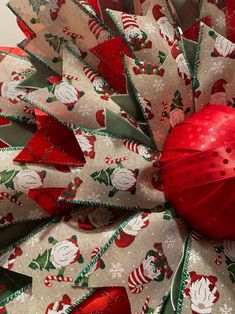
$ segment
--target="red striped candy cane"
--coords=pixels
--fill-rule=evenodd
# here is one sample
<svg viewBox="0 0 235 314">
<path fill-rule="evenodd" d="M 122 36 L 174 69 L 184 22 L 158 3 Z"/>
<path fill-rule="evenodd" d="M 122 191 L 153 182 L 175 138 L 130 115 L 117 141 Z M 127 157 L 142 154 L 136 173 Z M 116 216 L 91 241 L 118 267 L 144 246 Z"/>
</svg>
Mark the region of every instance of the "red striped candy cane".
<svg viewBox="0 0 235 314">
<path fill-rule="evenodd" d="M 139 154 L 139 150 L 140 144 L 138 144 L 134 141 L 130 140 L 123 140 L 123 145 L 124 143 L 125 147 L 131 151 L 135 152 L 135 153 Z"/>
<path fill-rule="evenodd" d="M 202 236 L 194 230 L 192 232 L 192 239 L 196 241 L 200 241 L 202 238 Z"/>
<path fill-rule="evenodd" d="M 32 109 L 27 105 L 25 105 L 24 107 L 24 111 L 27 115 L 28 114 L 34 115 L 34 109 Z"/>
<path fill-rule="evenodd" d="M 220 251 L 219 253 L 219 249 L 217 245 L 215 244 L 217 243 L 212 242 L 211 243 L 214 248 L 216 253 L 216 257 L 214 257 L 214 261 L 216 265 L 221 265 L 222 263 L 222 257 Z"/>
<path fill-rule="evenodd" d="M 163 103 L 162 101 L 162 105 L 163 109 L 161 118 L 160 122 L 163 122 L 164 119 L 168 109 L 168 103 L 164 101 Z"/>
<path fill-rule="evenodd" d="M 80 81 L 82 79 L 75 76 L 70 75 L 65 73 L 63 73 L 62 77 L 63 75 L 63 78 L 70 80 Z"/>
<path fill-rule="evenodd" d="M 113 164 L 120 163 L 124 161 L 128 160 L 128 157 L 126 156 L 119 158 L 113 159 L 109 156 L 105 158 L 105 162 L 110 165 Z"/>
<path fill-rule="evenodd" d="M 65 26 L 63 29 L 63 33 L 68 36 L 69 36 L 73 39 L 78 39 L 76 38 L 84 40 L 86 38 L 82 35 L 80 35 L 76 33 L 70 31 L 70 27 L 69 26 Z"/>
<path fill-rule="evenodd" d="M 91 254 L 91 259 L 92 259 L 100 252 L 101 248 L 102 247 L 98 247 L 94 249 Z"/>
<path fill-rule="evenodd" d="M 44 282 L 47 287 L 51 287 L 52 285 L 51 281 L 64 282 L 72 282 L 73 280 L 73 278 L 71 277 L 59 277 L 52 275 L 48 275 L 50 276 L 46 276 Z"/>
<path fill-rule="evenodd" d="M 23 203 L 18 200 L 17 199 L 17 198 L 13 196 L 6 192 L 1 192 L 0 195 L 0 201 L 4 201 L 4 198 L 8 199 L 10 202 L 14 203 L 18 206 L 22 207 L 23 205 Z"/>
<path fill-rule="evenodd" d="M 148 295 L 143 306 L 140 314 L 146 314 L 146 312 L 148 308 L 148 307 L 151 297 L 152 296 Z"/>
</svg>

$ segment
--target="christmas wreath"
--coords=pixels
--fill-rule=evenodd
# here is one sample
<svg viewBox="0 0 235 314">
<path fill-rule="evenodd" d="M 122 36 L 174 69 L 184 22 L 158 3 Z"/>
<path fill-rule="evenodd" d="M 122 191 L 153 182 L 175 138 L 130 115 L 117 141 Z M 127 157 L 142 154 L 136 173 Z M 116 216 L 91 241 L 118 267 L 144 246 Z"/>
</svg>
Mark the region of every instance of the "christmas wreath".
<svg viewBox="0 0 235 314">
<path fill-rule="evenodd" d="M 232 314 L 235 310 L 234 294 L 235 290 L 235 197 L 234 193 L 235 147 L 235 96 L 234 92 L 235 30 L 234 19 L 235 5 L 233 0 L 170 1 L 166 0 L 119 1 L 75 0 L 10 0 L 8 6 L 17 17 L 19 25 L 27 37 L 17 48 L 0 48 L 0 232 L 0 313 L 14 314 L 37 313 L 53 314 L 84 313 L 155 313 Z"/>
</svg>

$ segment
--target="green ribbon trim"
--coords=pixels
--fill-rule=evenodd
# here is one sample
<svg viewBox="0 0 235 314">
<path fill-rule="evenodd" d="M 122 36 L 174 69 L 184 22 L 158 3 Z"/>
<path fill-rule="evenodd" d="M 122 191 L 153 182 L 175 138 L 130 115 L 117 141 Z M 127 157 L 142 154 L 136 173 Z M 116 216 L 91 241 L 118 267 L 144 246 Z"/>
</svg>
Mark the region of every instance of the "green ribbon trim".
<svg viewBox="0 0 235 314">
<path fill-rule="evenodd" d="M 25 51 L 27 54 L 41 63 L 47 66 L 47 68 L 51 71 L 56 75 L 60 75 L 59 72 L 58 72 L 49 65 L 46 62 L 46 61 L 37 55 L 36 55 L 32 52 L 27 49 L 26 47 L 28 43 L 34 39 L 35 38 L 27 38 L 22 41 L 22 42 L 18 44 L 18 47 Z"/>
<path fill-rule="evenodd" d="M 150 124 L 149 120 L 147 119 L 145 114 L 144 109 L 141 104 L 141 102 L 139 98 L 138 91 L 135 86 L 134 81 L 133 81 L 130 73 L 128 69 L 127 63 L 124 55 L 123 57 L 123 61 L 125 69 L 125 72 L 128 80 L 131 85 L 132 88 L 136 99 L 138 104 L 139 104 L 139 108 L 141 108 L 142 113 L 145 119 L 145 120 L 149 134 L 152 140 L 153 146 L 153 148 L 157 150 L 158 152 L 158 149 L 154 140 L 153 132 L 151 127 Z M 138 60 L 137 58 L 136 60 Z"/>
<path fill-rule="evenodd" d="M 6 5 L 18 19 L 23 23 L 24 23 L 25 27 L 26 26 L 34 35 L 35 33 L 27 23 L 22 19 L 21 15 L 16 12 L 11 6 L 10 3 L 7 3 Z"/>
<path fill-rule="evenodd" d="M 0 267 L 0 278 L 1 282 L 5 287 L 0 293 L 0 307 L 5 305 L 10 302 L 14 299 L 19 296 L 27 290 L 29 290 L 32 286 L 32 277 L 31 277 L 11 271 Z"/>
<path fill-rule="evenodd" d="M 193 84 L 193 88 L 195 91 L 198 87 L 198 81 L 197 77 L 198 73 L 198 64 L 200 57 L 201 45 L 202 41 L 202 37 L 204 28 L 204 24 L 202 23 L 201 22 L 199 33 L 199 37 L 198 42 L 196 48 L 195 62 L 194 69 Z"/>
<path fill-rule="evenodd" d="M 143 113 L 142 108 L 140 107 L 138 102 L 135 96 L 135 92 L 133 86 L 130 82 L 128 78 L 126 84 L 127 94 L 121 94 L 113 96 L 111 96 L 111 99 L 116 103 L 125 111 L 131 116 L 138 122 L 143 123 L 145 123 L 145 117 Z"/>
<path fill-rule="evenodd" d="M 75 286 L 79 285 L 79 283 L 90 269 L 92 269 L 90 268 L 96 264 L 97 262 L 103 255 L 112 244 L 118 236 L 123 229 L 136 214 L 138 212 L 135 212 L 131 215 L 119 225 L 107 242 L 105 243 L 97 254 L 85 267 L 75 278 L 73 284 Z"/>
<path fill-rule="evenodd" d="M 175 311 L 176 314 L 181 314 L 182 312 L 184 296 L 185 282 L 188 277 L 188 273 L 189 261 L 192 243 L 192 233 L 190 233 L 187 237 L 185 243 L 184 253 L 182 261 L 182 266 L 181 264 L 178 270 L 179 270 L 179 276 L 181 271 L 181 276 L 177 278 L 180 282 L 180 284 L 179 285 L 174 287 L 173 290 L 175 290 L 177 293 L 177 288 L 179 292 L 178 295 L 178 300 L 177 305 Z"/>
<path fill-rule="evenodd" d="M 19 84 L 20 87 L 29 88 L 39 89 L 50 86 L 52 84 L 48 81 L 48 77 L 52 76 L 55 74 L 44 64 L 43 64 L 36 59 L 32 57 L 31 57 L 30 61 L 31 63 L 34 67 L 36 71 L 36 73 L 34 73 L 24 80 Z"/>
<path fill-rule="evenodd" d="M 91 289 L 85 294 L 85 295 L 75 302 L 72 306 L 67 309 L 64 313 L 67 314 L 71 313 L 73 310 L 74 309 L 77 307 L 89 297 L 94 294 L 94 291 L 95 293 L 97 289 L 95 288 Z"/>
<path fill-rule="evenodd" d="M 148 147 L 153 148 L 153 146 L 152 139 L 149 137 L 139 129 L 133 126 L 132 124 L 110 110 L 106 108 L 106 131 L 109 133 L 133 140 L 142 144 Z"/>
</svg>

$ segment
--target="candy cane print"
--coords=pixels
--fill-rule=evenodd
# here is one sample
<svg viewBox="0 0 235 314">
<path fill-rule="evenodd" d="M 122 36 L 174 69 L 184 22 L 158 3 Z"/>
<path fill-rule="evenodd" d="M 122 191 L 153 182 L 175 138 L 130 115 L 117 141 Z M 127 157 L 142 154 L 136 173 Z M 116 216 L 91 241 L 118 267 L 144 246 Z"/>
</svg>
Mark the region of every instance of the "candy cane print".
<svg viewBox="0 0 235 314">
<path fill-rule="evenodd" d="M 1 202 L 4 201 L 4 198 L 8 199 L 10 202 L 14 203 L 18 206 L 22 207 L 23 205 L 23 203 L 18 200 L 17 199 L 17 198 L 13 196 L 6 192 L 1 192 L 0 195 L 0 200 Z"/>
<path fill-rule="evenodd" d="M 128 160 L 128 157 L 126 156 L 120 158 L 114 159 L 113 159 L 109 156 L 105 158 L 105 162 L 110 165 L 113 164 L 121 163 L 122 162 Z"/>
<path fill-rule="evenodd" d="M 166 102 L 162 102 L 162 105 L 163 109 L 161 118 L 160 122 L 162 123 L 167 113 L 168 107 L 168 103 Z"/>
<path fill-rule="evenodd" d="M 85 38 L 85 37 L 76 33 L 70 31 L 70 30 L 69 26 L 65 26 L 63 29 L 63 33 L 68 36 L 69 36 L 73 39 L 78 39 L 76 38 L 84 40 Z"/>
<path fill-rule="evenodd" d="M 214 257 L 214 261 L 216 265 L 221 265 L 222 263 L 222 257 L 220 251 L 219 253 L 219 249 L 217 245 L 215 245 L 217 244 L 213 242 L 211 243 L 214 248 L 216 253 L 216 257 Z"/>
<path fill-rule="evenodd" d="M 28 114 L 34 115 L 34 109 L 32 109 L 27 105 L 25 105 L 24 107 L 24 111 L 27 115 Z"/>
<path fill-rule="evenodd" d="M 148 308 L 148 307 L 151 297 L 152 296 L 148 295 L 143 306 L 140 314 L 146 314 L 146 312 Z"/>
<path fill-rule="evenodd" d="M 192 239 L 196 241 L 200 241 L 202 238 L 202 236 L 194 230 L 192 232 Z"/>
<path fill-rule="evenodd" d="M 71 80 L 80 81 L 81 79 L 82 78 L 78 78 L 78 77 L 63 73 L 62 77 L 68 80 Z"/>
<path fill-rule="evenodd" d="M 51 287 L 52 285 L 51 281 L 64 282 L 72 282 L 73 280 L 73 278 L 69 277 L 59 277 L 52 275 L 48 275 L 50 276 L 46 276 L 44 282 L 47 287 Z"/>
</svg>

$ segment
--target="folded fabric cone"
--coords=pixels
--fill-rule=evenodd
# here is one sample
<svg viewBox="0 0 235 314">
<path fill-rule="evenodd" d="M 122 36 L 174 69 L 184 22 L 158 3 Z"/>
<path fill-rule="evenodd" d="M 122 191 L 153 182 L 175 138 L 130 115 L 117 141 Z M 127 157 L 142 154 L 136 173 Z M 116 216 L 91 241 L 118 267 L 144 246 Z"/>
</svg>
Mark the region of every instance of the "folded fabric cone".
<svg viewBox="0 0 235 314">
<path fill-rule="evenodd" d="M 177 10 L 182 10 L 183 5 L 161 0 L 110 3 L 102 0 L 27 1 L 10 0 L 8 6 L 17 16 L 19 25 L 28 37 L 19 46 L 22 50 L 6 48 L 0 50 L 0 234 L 0 313 L 17 314 L 119 313 L 132 314 L 183 313 L 204 314 L 211 313 L 232 314 L 235 310 L 235 235 L 234 228 L 235 220 L 233 186 L 234 182 L 235 105 L 234 84 L 235 37 L 232 18 L 235 9 L 233 2 L 203 1 L 198 6 L 198 20 L 192 22 L 189 28 L 183 29 L 189 22 L 178 19 Z M 188 4 L 189 10 L 196 10 L 194 4 Z"/>
</svg>

